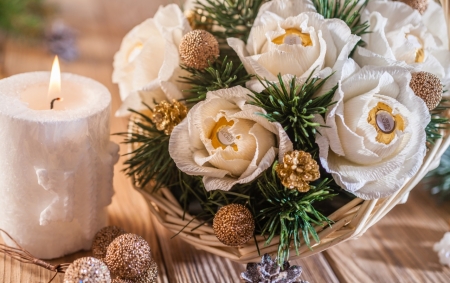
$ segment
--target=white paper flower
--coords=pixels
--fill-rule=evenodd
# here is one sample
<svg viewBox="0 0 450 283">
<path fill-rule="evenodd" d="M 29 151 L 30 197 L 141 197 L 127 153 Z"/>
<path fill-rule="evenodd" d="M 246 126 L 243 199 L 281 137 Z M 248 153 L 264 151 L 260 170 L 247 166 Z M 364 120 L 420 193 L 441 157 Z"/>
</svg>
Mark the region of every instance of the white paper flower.
<svg viewBox="0 0 450 283">
<path fill-rule="evenodd" d="M 412 92 L 409 86 L 411 76 L 408 71 L 400 67 L 381 67 L 367 66 L 361 69 L 353 60 L 349 59 L 340 70 L 331 77 L 324 88 L 340 83 L 333 99 L 338 102 L 330 108 L 326 115 L 326 124 L 329 128 L 321 128 L 316 140 L 320 149 L 320 159 L 323 167 L 332 174 L 336 182 L 344 189 L 363 199 L 376 199 L 388 196 L 400 189 L 406 180 L 414 175 L 421 166 L 426 150 L 426 142 L 425 128 L 430 120 L 429 112 L 424 102 Z M 317 117 L 319 122 L 324 123 L 322 117 Z"/>
<path fill-rule="evenodd" d="M 271 166 L 276 157 L 281 161 L 284 153 L 293 149 L 292 143 L 279 123 L 272 123 L 257 113 L 265 113 L 264 109 L 246 103 L 249 99 L 250 91 L 242 87 L 238 86 L 232 88 L 209 92 L 205 100 L 196 104 L 188 113 L 188 117 L 175 127 L 171 135 L 169 145 L 169 153 L 179 169 L 187 174 L 203 176 L 203 180 L 206 190 L 230 190 L 234 184 L 248 183 Z"/>
<path fill-rule="evenodd" d="M 440 263 L 443 265 L 447 265 L 450 266 L 450 232 L 446 232 L 440 242 L 434 244 L 433 249 L 434 251 L 438 253 Z"/>
<path fill-rule="evenodd" d="M 229 38 L 228 43 L 237 53 L 248 72 L 271 81 L 277 81 L 276 76 L 290 74 L 299 77 L 308 77 L 313 70 L 319 71 L 326 67 L 333 67 L 337 61 L 346 59 L 360 38 L 351 34 L 350 28 L 342 21 L 338 19 L 325 19 L 319 14 L 315 13 L 314 7 L 310 1 L 299 1 L 275 0 L 262 5 L 249 36 L 247 45 L 241 40 L 234 38 Z M 256 91 L 260 91 L 261 87 L 255 79 L 249 86 Z"/>
<path fill-rule="evenodd" d="M 120 93 L 123 103 L 116 115 L 122 116 L 128 114 L 128 108 L 139 110 L 143 109 L 142 101 L 153 106 L 153 100 L 160 101 L 164 99 L 170 100 L 183 98 L 181 91 L 182 86 L 178 83 L 179 77 L 182 72 L 179 66 L 180 62 L 178 48 L 182 36 L 191 30 L 190 26 L 177 4 L 171 4 L 165 7 L 160 7 L 153 18 L 148 19 L 131 30 L 123 39 L 120 50 L 116 54 L 114 58 L 114 63 L 113 82 L 119 84 Z"/>
<path fill-rule="evenodd" d="M 445 86 L 450 86 L 450 53 L 448 50 L 448 40 L 445 22 L 436 23 L 433 19 L 444 19 L 442 8 L 437 8 L 435 3 L 430 2 L 430 7 L 422 17 L 420 13 L 404 3 L 395 1 L 370 1 L 361 16 L 361 21 L 368 21 L 370 25 L 370 32 L 361 37 L 367 44 L 363 47 L 358 48 L 353 57 L 360 66 L 372 65 L 381 66 L 402 66 L 415 71 L 424 71 L 432 73 L 439 77 Z"/>
</svg>

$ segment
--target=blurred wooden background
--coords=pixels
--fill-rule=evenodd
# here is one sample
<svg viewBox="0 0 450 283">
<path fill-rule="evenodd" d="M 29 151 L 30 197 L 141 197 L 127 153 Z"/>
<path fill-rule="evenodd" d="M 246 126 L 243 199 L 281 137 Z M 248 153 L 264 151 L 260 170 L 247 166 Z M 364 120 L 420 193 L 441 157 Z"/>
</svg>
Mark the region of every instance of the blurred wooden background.
<svg viewBox="0 0 450 283">
<path fill-rule="evenodd" d="M 437 255 L 432 249 L 433 244 L 441 239 L 445 232 L 449 231 L 450 211 L 449 206 L 438 206 L 423 188 L 419 187 L 413 191 L 407 204 L 398 206 L 386 217 L 359 239 L 343 243 L 321 254 L 292 262 L 303 267 L 304 271 L 302 278 L 312 283 L 318 282 L 450 282 L 450 269 L 439 264 Z M 118 89 L 111 81 L 113 55 L 119 48 L 122 38 L 132 27 L 153 15 L 159 5 L 177 1 L 161 0 L 51 0 L 59 9 L 54 19 L 61 19 L 68 25 L 77 30 L 80 55 L 79 59 L 73 62 L 62 62 L 61 68 L 63 72 L 70 72 L 93 78 L 108 87 L 113 97 L 113 114 L 120 104 Z M 175 237 L 153 220 L 143 199 L 132 187 L 129 181 L 122 172 L 123 157 L 115 168 L 114 184 L 116 192 L 109 210 L 110 223 L 122 227 L 127 231 L 141 235 L 150 243 L 155 258 L 159 265 L 160 274 L 158 282 L 199 282 L 203 283 L 241 282 L 238 275 L 245 270 L 245 266 L 196 250 Z M 0 77 L 31 71 L 50 70 L 53 56 L 49 54 L 43 44 L 31 46 L 24 41 L 9 37 L 4 40 L 0 39 Z M 4 255 L 0 255 L 0 282 L 46 283 L 51 277 L 52 273 L 41 268 L 13 261 Z M 113 117 L 111 134 L 126 130 L 127 120 Z M 70 262 L 79 257 L 89 255 L 89 251 L 85 251 L 52 262 Z M 63 282 L 63 275 L 59 275 L 54 282 Z M 113 140 L 119 143 L 122 139 L 112 136 Z M 121 154 L 126 153 L 126 148 L 122 145 Z"/>
</svg>

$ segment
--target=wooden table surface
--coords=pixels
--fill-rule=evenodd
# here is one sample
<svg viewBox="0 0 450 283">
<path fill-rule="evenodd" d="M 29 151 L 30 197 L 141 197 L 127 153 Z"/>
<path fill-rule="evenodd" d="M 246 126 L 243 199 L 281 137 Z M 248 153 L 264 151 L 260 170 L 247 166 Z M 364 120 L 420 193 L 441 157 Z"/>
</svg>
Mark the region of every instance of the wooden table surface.
<svg viewBox="0 0 450 283">
<path fill-rule="evenodd" d="M 292 262 L 304 268 L 303 279 L 314 282 L 450 282 L 450 269 L 439 264 L 437 255 L 432 249 L 433 244 L 438 241 L 449 228 L 450 214 L 449 204 L 439 206 L 431 199 L 426 191 L 419 187 L 413 191 L 408 203 L 397 207 L 359 239 L 343 243 L 321 254 Z M 113 112 L 118 108 L 120 101 L 117 87 L 111 81 L 113 55 L 118 49 L 123 36 L 135 25 L 152 16 L 160 4 L 168 4 L 169 0 L 55 0 L 49 1 L 59 6 L 59 10 L 56 16 L 78 31 L 78 46 L 80 50 L 80 58 L 72 63 L 62 62 L 62 72 L 70 72 L 90 77 L 106 85 L 113 95 Z M 122 172 L 123 157 L 115 168 L 114 186 L 116 191 L 112 205 L 108 208 L 110 223 L 122 227 L 127 231 L 141 235 L 151 244 L 153 254 L 159 266 L 159 282 L 241 282 L 238 276 L 246 267 L 196 249 L 176 238 L 171 239 L 172 233 L 166 230 L 150 216 L 149 210 L 140 194 L 134 191 L 129 181 Z M 0 77 L 29 71 L 50 70 L 52 58 L 43 45 L 32 46 L 20 40 L 9 38 L 0 42 Z M 52 277 L 51 272 L 32 265 L 18 263 L 0 254 L 0 282 L 46 283 Z M 111 134 L 126 130 L 127 119 L 113 117 L 112 121 Z M 71 255 L 53 262 L 70 262 L 79 257 L 89 255 L 89 250 Z M 63 275 L 59 275 L 54 282 L 63 282 Z M 119 143 L 122 139 L 112 136 L 113 140 Z M 121 146 L 121 154 L 126 152 L 125 146 Z"/>
</svg>

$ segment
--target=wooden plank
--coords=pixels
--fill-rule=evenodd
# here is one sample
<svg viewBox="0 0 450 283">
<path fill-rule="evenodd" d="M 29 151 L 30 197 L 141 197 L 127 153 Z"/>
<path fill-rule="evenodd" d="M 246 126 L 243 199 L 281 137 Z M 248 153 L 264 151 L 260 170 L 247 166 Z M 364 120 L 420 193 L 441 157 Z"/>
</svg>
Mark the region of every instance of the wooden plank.
<svg viewBox="0 0 450 283">
<path fill-rule="evenodd" d="M 413 190 L 409 199 L 406 204 L 396 206 L 389 214 L 366 232 L 363 236 L 356 240 L 351 240 L 332 248 L 324 253 L 330 264 L 341 282 L 446 282 L 450 282 L 450 268 L 440 265 L 436 254 L 432 248 L 434 243 L 439 241 L 445 232 L 449 231 L 450 211 L 447 203 L 439 206 L 422 187 L 419 186 Z"/>
</svg>

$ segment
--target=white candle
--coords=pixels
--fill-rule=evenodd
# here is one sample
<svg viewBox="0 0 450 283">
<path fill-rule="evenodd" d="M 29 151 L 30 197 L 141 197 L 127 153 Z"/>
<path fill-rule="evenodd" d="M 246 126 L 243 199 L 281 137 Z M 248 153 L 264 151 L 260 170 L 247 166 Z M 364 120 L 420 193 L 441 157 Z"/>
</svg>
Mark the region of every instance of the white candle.
<svg viewBox="0 0 450 283">
<path fill-rule="evenodd" d="M 83 249 L 89 249 L 95 233 L 107 224 L 106 206 L 110 204 L 113 193 L 112 185 L 113 165 L 118 161 L 118 146 L 110 141 L 109 123 L 111 96 L 107 89 L 96 81 L 76 75 L 63 73 L 60 96 L 63 100 L 54 102 L 54 109 L 50 111 L 50 101 L 56 92 L 48 91 L 50 72 L 36 72 L 16 75 L 0 81 L 0 227 L 8 232 L 27 250 L 37 257 L 45 259 L 59 257 Z"/>
</svg>

